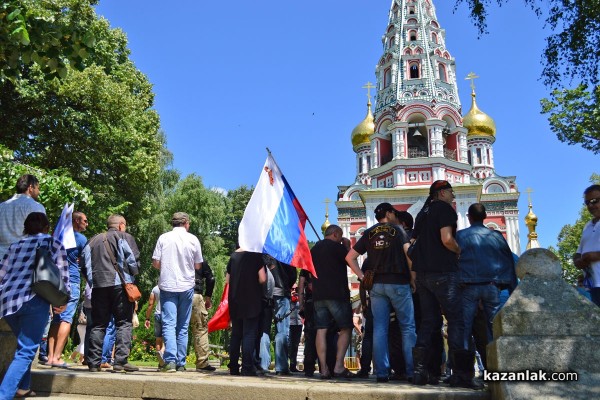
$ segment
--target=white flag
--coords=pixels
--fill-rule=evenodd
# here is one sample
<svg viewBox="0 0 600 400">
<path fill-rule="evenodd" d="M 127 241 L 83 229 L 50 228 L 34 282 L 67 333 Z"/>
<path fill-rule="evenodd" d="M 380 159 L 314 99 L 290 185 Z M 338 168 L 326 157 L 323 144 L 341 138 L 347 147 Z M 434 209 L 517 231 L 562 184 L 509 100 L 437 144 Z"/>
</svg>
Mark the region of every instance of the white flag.
<svg viewBox="0 0 600 400">
<path fill-rule="evenodd" d="M 72 222 L 72 216 L 74 208 L 74 204 L 69 205 L 69 203 L 66 203 L 63 209 L 60 217 L 53 234 L 54 238 L 61 241 L 66 249 L 71 249 L 76 247 L 75 235 L 74 234 Z"/>
</svg>

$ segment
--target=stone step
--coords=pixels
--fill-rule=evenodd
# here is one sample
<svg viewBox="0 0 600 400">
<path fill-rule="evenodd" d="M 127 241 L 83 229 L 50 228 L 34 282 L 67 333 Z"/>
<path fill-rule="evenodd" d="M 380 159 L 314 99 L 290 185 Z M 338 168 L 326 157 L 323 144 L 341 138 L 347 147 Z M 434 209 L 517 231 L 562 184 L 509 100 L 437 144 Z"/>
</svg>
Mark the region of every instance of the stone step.
<svg viewBox="0 0 600 400">
<path fill-rule="evenodd" d="M 357 400 L 397 400 L 432 399 L 455 400 L 490 400 L 490 392 L 450 388 L 446 385 L 417 387 L 406 383 L 395 383 L 377 384 L 374 378 L 357 380 L 330 380 L 324 381 L 317 378 L 306 378 L 300 374 L 289 376 L 277 376 L 270 374 L 265 377 L 231 377 L 226 369 L 220 369 L 213 373 L 200 373 L 193 371 L 170 373 L 162 373 L 153 368 L 142 367 L 138 373 L 112 373 L 108 371 L 89 373 L 86 367 L 75 366 L 68 369 L 47 368 L 32 370 L 32 390 L 53 399 L 92 399 L 103 400 L 108 398 L 131 399 L 186 400 L 216 399 L 223 400 L 245 400 L 250 399 L 273 400 Z"/>
</svg>

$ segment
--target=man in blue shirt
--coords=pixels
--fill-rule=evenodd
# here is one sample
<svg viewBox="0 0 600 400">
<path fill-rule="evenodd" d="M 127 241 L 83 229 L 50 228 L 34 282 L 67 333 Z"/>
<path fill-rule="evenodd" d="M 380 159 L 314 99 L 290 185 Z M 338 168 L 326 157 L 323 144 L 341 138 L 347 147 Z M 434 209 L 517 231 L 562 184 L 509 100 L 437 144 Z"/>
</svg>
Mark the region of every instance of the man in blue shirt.
<svg viewBox="0 0 600 400">
<path fill-rule="evenodd" d="M 474 351 L 473 342 L 471 338 L 474 319 L 481 301 L 487 325 L 487 343 L 492 341 L 492 321 L 500 306 L 500 290 L 510 286 L 516 278 L 515 273 L 513 256 L 507 242 L 500 232 L 488 228 L 482 223 L 487 216 L 485 208 L 482 203 L 475 203 L 468 208 L 468 218 L 471 225 L 470 227 L 457 232 L 456 239 L 461 249 L 461 255 L 459 259 L 459 275 L 462 289 L 462 300 L 465 340 L 470 351 Z"/>
<path fill-rule="evenodd" d="M 48 360 L 47 364 L 54 367 L 67 368 L 66 362 L 62 360 L 62 354 L 68 338 L 73 320 L 78 304 L 80 296 L 80 284 L 81 280 L 80 275 L 79 256 L 87 242 L 86 238 L 81 232 L 85 231 L 88 225 L 88 221 L 86 215 L 81 212 L 74 212 L 72 216 L 73 229 L 75 237 L 76 247 L 67 250 L 67 259 L 69 266 L 69 279 L 71 286 L 71 292 L 69 301 L 66 310 L 59 314 L 55 314 L 48 334 Z"/>
</svg>

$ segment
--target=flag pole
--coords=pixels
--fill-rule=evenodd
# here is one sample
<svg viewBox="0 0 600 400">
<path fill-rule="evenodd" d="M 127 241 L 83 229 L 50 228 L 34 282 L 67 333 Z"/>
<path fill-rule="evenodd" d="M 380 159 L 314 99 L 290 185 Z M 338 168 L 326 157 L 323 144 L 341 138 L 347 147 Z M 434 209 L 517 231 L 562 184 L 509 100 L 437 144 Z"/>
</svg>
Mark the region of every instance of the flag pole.
<svg viewBox="0 0 600 400">
<path fill-rule="evenodd" d="M 305 211 L 306 218 L 318 240 L 322 240 L 321 239 L 315 228 L 312 223 L 312 222 L 308 216 L 308 215 Z M 281 170 L 275 160 L 269 148 L 267 146 L 266 149 L 268 153 L 268 155 L 272 157 L 279 170 L 281 171 Z M 291 191 L 291 186 L 290 189 Z"/>
</svg>

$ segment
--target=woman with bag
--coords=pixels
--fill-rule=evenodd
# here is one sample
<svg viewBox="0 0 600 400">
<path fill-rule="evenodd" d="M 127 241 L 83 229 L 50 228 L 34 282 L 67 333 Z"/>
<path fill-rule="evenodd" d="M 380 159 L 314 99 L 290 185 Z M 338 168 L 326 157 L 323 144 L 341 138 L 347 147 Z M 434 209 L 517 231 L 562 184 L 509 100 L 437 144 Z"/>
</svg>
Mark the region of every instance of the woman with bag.
<svg viewBox="0 0 600 400">
<path fill-rule="evenodd" d="M 28 215 L 24 223 L 24 233 L 27 237 L 11 245 L 3 259 L 0 269 L 0 318 L 4 318 L 17 338 L 17 346 L 14 358 L 9 367 L 0 386 L 0 400 L 9 400 L 15 397 L 26 397 L 36 395 L 30 388 L 31 380 L 31 366 L 43 335 L 50 310 L 50 303 L 32 291 L 31 287 L 33 266 L 36 259 L 36 251 L 38 246 L 47 247 L 55 264 L 58 268 L 66 288 L 70 291 L 66 252 L 61 242 L 48 235 L 49 227 L 49 222 L 45 214 L 38 212 L 33 212 Z M 66 306 L 53 307 L 55 313 L 63 312 Z"/>
</svg>

